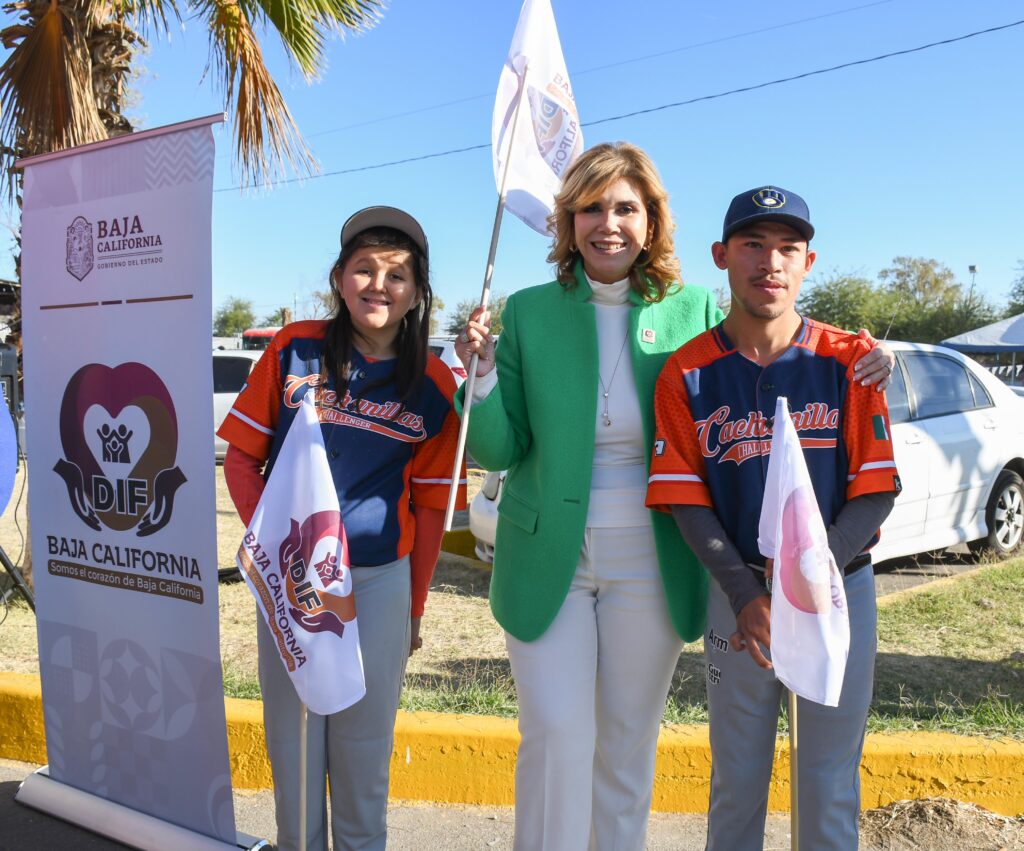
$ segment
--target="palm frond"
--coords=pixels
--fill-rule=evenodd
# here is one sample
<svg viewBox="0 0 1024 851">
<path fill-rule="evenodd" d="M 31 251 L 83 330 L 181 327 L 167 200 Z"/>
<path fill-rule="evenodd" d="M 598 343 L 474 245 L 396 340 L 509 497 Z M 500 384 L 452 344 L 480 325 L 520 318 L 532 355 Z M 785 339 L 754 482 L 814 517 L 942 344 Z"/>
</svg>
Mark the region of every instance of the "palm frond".
<svg viewBox="0 0 1024 851">
<path fill-rule="evenodd" d="M 235 0 L 213 0 L 210 6 L 209 29 L 211 41 L 211 57 L 220 75 L 229 109 L 234 106 L 234 131 L 236 152 L 247 183 L 270 183 L 276 175 L 284 175 L 286 166 L 301 174 L 311 174 L 318 170 L 316 162 L 301 136 L 288 108 L 265 63 L 259 43 L 252 26 Z"/>
<path fill-rule="evenodd" d="M 374 26 L 379 20 L 384 7 L 383 0 L 239 0 L 245 14 L 250 21 L 268 21 L 280 37 L 283 45 L 308 80 L 317 76 L 322 69 L 323 46 L 326 36 L 332 33 L 361 32 Z"/>
<path fill-rule="evenodd" d="M 280 36 L 282 44 L 307 80 L 316 77 L 322 65 L 324 38 L 324 29 L 314 15 L 306 8 L 309 0 L 239 0 L 239 5 L 245 18 L 252 23 L 267 24 Z"/>
<path fill-rule="evenodd" d="M 0 69 L 0 143 L 9 155 L 24 156 L 57 150 L 106 138 L 106 133 L 93 98 L 89 52 L 85 37 L 85 22 L 74 9 L 51 3 L 21 4 L 20 22 L 9 26 L 0 33 L 0 39 L 11 51 Z"/>
<path fill-rule="evenodd" d="M 168 16 L 172 15 L 174 20 L 180 23 L 182 19 L 181 10 L 175 0 L 78 0 L 92 10 L 95 20 L 105 23 L 111 20 L 125 21 L 147 39 L 151 34 L 160 35 L 168 33 L 170 29 Z"/>
</svg>

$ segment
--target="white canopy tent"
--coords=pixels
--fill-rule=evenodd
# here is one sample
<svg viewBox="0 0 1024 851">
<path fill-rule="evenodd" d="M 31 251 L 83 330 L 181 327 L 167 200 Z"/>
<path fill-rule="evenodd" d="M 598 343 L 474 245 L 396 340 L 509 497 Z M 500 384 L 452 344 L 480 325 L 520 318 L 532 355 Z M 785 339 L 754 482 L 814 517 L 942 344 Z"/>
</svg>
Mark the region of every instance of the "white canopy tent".
<svg viewBox="0 0 1024 851">
<path fill-rule="evenodd" d="M 1024 314 L 1020 314 L 944 340 L 943 344 L 959 351 L 970 354 L 1008 384 L 1021 384 L 1024 370 Z"/>
</svg>

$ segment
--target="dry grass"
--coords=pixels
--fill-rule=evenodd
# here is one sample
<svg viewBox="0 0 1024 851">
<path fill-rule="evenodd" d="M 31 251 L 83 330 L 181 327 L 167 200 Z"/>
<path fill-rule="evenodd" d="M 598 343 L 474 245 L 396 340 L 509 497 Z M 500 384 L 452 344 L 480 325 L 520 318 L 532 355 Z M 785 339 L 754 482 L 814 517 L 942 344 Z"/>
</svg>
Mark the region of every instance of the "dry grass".
<svg viewBox="0 0 1024 851">
<path fill-rule="evenodd" d="M 916 849 L 930 849 L 934 851 L 969 849 L 976 851 L 1008 851 L 1012 849 L 1024 849 L 1024 819 L 1003 817 L 975 805 L 944 798 L 930 798 L 919 800 L 895 802 L 889 806 L 864 812 L 861 817 L 861 846 L 884 851 L 912 851 Z"/>
</svg>

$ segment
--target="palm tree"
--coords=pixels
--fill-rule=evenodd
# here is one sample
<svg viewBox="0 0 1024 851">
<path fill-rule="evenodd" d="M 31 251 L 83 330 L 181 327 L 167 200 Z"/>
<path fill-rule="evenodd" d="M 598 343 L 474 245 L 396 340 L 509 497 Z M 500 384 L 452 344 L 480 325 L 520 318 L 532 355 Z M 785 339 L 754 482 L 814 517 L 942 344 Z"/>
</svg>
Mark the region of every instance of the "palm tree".
<svg viewBox="0 0 1024 851">
<path fill-rule="evenodd" d="M 130 133 L 133 128 L 123 113 L 126 105 L 126 83 L 137 51 L 145 45 L 143 35 L 151 30 L 159 35 L 169 33 L 169 15 L 179 22 L 183 13 L 176 0 L 11 0 L 0 6 L 14 21 L 0 31 L 0 42 L 10 52 L 0 68 L 0 174 L 7 173 L 6 194 L 20 205 L 20 182 L 11 168 L 14 160 Z M 307 80 L 314 78 L 322 67 L 324 43 L 330 34 L 361 31 L 377 23 L 384 0 L 182 0 L 185 15 L 202 21 L 209 33 L 211 59 L 225 97 L 225 111 L 234 113 L 234 138 L 237 157 L 247 182 L 268 182 L 287 167 L 306 173 L 315 169 L 315 163 L 264 61 L 256 28 L 274 30 Z M 27 551 L 22 570 L 31 582 L 31 555 Z M 16 236 L 15 267 L 20 281 L 20 240 Z M 8 323 L 20 333 L 20 310 Z"/>
<path fill-rule="evenodd" d="M 288 54 L 308 81 L 316 77 L 322 67 L 325 39 L 331 35 L 364 30 L 378 22 L 384 0 L 184 0 L 181 6 L 174 0 L 11 0 L 0 7 L 15 21 L 0 31 L 0 41 L 10 52 L 0 69 L 0 162 L 9 167 L 15 158 L 57 150 L 131 132 L 131 125 L 124 115 L 127 76 L 147 33 L 169 34 L 169 18 L 181 22 L 183 16 L 201 21 L 209 33 L 211 62 L 228 112 L 233 113 L 234 141 L 238 162 L 248 182 L 268 182 L 288 168 L 304 173 L 316 169 L 314 161 L 264 61 L 257 30 L 276 31 Z"/>
</svg>

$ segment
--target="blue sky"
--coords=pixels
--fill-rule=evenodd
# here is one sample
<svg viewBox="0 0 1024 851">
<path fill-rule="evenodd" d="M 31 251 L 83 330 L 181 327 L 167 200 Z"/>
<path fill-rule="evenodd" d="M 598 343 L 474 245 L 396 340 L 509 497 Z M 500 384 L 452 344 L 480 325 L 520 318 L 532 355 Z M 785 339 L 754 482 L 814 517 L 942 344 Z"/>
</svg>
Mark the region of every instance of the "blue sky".
<svg viewBox="0 0 1024 851">
<path fill-rule="evenodd" d="M 1024 25 L 965 41 L 749 92 L 583 128 L 586 145 L 623 138 L 648 150 L 671 193 L 684 280 L 715 288 L 725 283 L 708 252 L 731 196 L 756 185 L 774 182 L 807 198 L 817 228 L 818 276 L 834 271 L 875 275 L 897 255 L 936 257 L 969 284 L 968 265 L 978 265 L 977 288 L 1001 305 L 1023 259 Z M 1020 0 L 823 0 L 776 5 L 752 2 L 551 0 L 581 119 L 586 122 L 752 85 L 956 37 L 1024 18 Z M 375 30 L 331 43 L 323 78 L 308 86 L 271 41 L 266 48 L 271 67 L 312 150 L 327 173 L 489 142 L 494 91 L 518 16 L 520 0 L 394 0 Z M 400 205 L 421 219 L 430 240 L 434 289 L 448 305 L 479 296 L 496 202 L 489 149 L 356 173 L 328 176 L 261 192 L 239 192 L 228 126 L 217 131 L 213 250 L 214 306 L 233 295 L 251 299 L 261 317 L 279 306 L 297 305 L 299 318 L 311 308 L 311 292 L 324 289 L 340 226 L 351 212 L 370 204 Z M 140 99 L 132 114 L 139 128 L 153 127 L 219 111 L 223 105 L 202 75 L 207 59 L 206 34 L 197 22 L 187 22 L 183 31 L 153 44 L 135 86 Z M 507 215 L 496 260 L 493 290 L 506 293 L 551 279 L 545 239 Z"/>
</svg>

